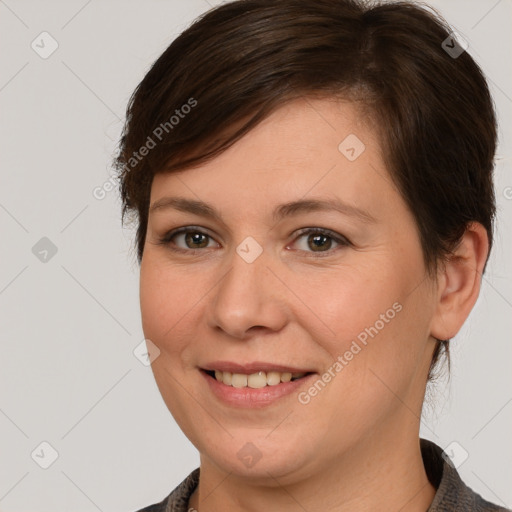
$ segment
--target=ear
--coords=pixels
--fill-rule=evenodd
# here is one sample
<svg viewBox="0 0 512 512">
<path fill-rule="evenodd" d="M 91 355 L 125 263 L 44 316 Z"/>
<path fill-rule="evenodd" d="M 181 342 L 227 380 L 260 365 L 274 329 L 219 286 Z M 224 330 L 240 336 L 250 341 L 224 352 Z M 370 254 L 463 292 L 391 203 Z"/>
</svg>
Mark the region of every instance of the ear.
<svg viewBox="0 0 512 512">
<path fill-rule="evenodd" d="M 460 243 L 438 272 L 437 305 L 431 324 L 431 335 L 437 339 L 446 340 L 455 336 L 462 326 L 477 300 L 480 289 L 482 275 L 489 250 L 489 243 L 486 229 L 480 223 L 474 222 L 468 225 Z"/>
</svg>

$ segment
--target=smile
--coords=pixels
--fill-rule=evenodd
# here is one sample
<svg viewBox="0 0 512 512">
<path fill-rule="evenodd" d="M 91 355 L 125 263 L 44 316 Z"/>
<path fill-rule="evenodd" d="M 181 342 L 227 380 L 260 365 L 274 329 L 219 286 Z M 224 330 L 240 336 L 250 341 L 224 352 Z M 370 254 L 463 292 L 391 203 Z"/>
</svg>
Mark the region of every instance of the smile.
<svg viewBox="0 0 512 512">
<path fill-rule="evenodd" d="M 301 368 L 295 368 L 277 365 L 270 363 L 256 362 L 243 365 L 231 362 L 218 362 L 209 364 L 206 368 L 200 368 L 200 372 L 203 376 L 210 391 L 220 402 L 228 406 L 238 408 L 262 408 L 278 402 L 286 397 L 298 393 L 317 373 Z"/>
<path fill-rule="evenodd" d="M 273 386 L 297 380 L 307 375 L 307 372 L 296 373 L 272 371 L 259 371 L 255 373 L 248 374 L 238 373 L 234 373 L 226 371 L 215 370 L 206 372 L 220 383 L 237 388 L 243 388 L 248 387 L 254 389 L 259 389 L 268 386 Z"/>
</svg>

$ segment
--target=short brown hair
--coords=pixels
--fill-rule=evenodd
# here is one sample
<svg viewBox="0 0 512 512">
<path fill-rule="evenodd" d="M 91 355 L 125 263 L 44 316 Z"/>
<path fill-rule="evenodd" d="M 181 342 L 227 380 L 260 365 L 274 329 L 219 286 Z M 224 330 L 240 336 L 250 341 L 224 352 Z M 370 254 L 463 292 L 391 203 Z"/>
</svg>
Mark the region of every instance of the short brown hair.
<svg viewBox="0 0 512 512">
<path fill-rule="evenodd" d="M 132 95 L 127 110 L 127 117 L 115 163 L 119 173 L 124 216 L 132 212 L 138 221 L 137 244 L 139 263 L 142 258 L 147 228 L 151 184 L 154 174 L 189 168 L 203 163 L 221 153 L 284 103 L 303 96 L 338 97 L 358 102 L 372 115 L 379 134 L 388 171 L 416 220 L 427 269 L 431 272 L 437 268 L 437 263 L 453 251 L 472 220 L 485 226 L 492 247 L 495 203 L 492 175 L 496 142 L 496 118 L 488 86 L 480 68 L 465 50 L 460 55 L 446 50 L 458 44 L 446 22 L 438 15 L 411 2 L 373 2 L 350 0 L 237 0 L 206 12 L 177 38 L 156 61 Z M 443 346 L 447 352 L 447 340 L 438 340 L 431 370 Z"/>
</svg>

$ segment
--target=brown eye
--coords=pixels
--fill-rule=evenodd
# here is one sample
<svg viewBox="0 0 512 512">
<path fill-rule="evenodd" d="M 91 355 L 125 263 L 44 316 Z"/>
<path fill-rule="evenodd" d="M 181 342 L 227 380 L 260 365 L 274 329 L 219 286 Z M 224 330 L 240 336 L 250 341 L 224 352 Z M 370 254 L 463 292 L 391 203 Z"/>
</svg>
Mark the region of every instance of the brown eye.
<svg viewBox="0 0 512 512">
<path fill-rule="evenodd" d="M 328 236 L 323 234 L 315 235 L 310 234 L 307 239 L 308 245 L 313 251 L 321 251 L 325 248 L 327 250 L 331 248 L 332 244 L 332 239 Z"/>
<path fill-rule="evenodd" d="M 203 233 L 197 232 L 189 232 L 191 231 L 185 233 L 185 244 L 189 247 L 193 249 L 198 248 L 205 248 L 208 244 L 208 239 L 207 241 L 208 236 Z"/>
<path fill-rule="evenodd" d="M 330 254 L 336 251 L 338 248 L 350 245 L 350 242 L 343 236 L 326 229 L 320 228 L 306 228 L 300 231 L 295 243 L 298 246 L 299 250 L 312 253 L 326 253 Z M 305 239 L 300 243 L 296 242 L 302 239 Z"/>
<path fill-rule="evenodd" d="M 206 248 L 215 247 L 215 245 L 208 245 L 212 242 L 216 243 L 211 236 L 197 229 L 191 227 L 174 230 L 166 234 L 160 241 L 161 244 L 167 246 L 174 251 L 183 252 L 192 252 L 197 249 L 201 250 Z"/>
</svg>

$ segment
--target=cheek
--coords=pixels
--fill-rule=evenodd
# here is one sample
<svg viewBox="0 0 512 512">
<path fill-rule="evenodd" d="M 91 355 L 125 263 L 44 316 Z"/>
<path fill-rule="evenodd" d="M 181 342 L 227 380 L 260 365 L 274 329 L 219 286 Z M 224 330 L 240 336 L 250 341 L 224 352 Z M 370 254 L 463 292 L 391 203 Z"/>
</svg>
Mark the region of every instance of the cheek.
<svg viewBox="0 0 512 512">
<path fill-rule="evenodd" d="M 200 299 L 200 295 L 193 283 L 174 268 L 170 269 L 167 264 L 158 261 L 147 251 L 141 264 L 140 277 L 140 301 L 143 331 L 145 338 L 151 340 L 160 350 L 159 356 L 152 362 L 151 367 L 155 380 L 163 399 L 173 416 L 184 432 L 195 432 L 192 426 L 189 401 L 190 395 L 183 391 L 186 376 L 184 372 L 187 368 L 192 369 L 192 364 L 187 364 L 186 352 L 190 345 L 191 321 L 195 305 Z"/>
<path fill-rule="evenodd" d="M 363 342 L 375 332 L 375 327 L 379 333 L 383 332 L 394 319 L 399 308 L 395 303 L 400 300 L 403 287 L 393 268 L 382 264 L 378 265 L 374 263 L 358 267 L 342 268 L 335 272 L 331 269 L 323 274 L 295 276 L 294 290 L 308 308 L 317 315 L 316 325 L 324 328 L 322 337 L 331 356 L 336 357 L 349 349 L 351 342 L 358 339 Z M 303 318 L 313 318 L 310 313 Z M 309 327 L 315 324 L 310 322 Z"/>
<path fill-rule="evenodd" d="M 302 280 L 299 291 L 315 309 L 330 332 L 318 329 L 316 341 L 330 356 L 326 370 L 336 375 L 330 388 L 333 393 L 327 400 L 343 403 L 339 412 L 346 410 L 346 406 L 360 408 L 362 414 L 366 411 L 374 411 L 385 403 L 395 400 L 393 392 L 403 397 L 419 366 L 424 363 L 430 311 L 428 285 L 422 281 L 422 266 L 419 258 L 417 267 L 410 263 L 381 258 L 379 265 L 368 265 L 358 270 L 352 269 L 338 273 L 337 278 L 319 279 L 315 283 Z"/>
<path fill-rule="evenodd" d="M 193 316 L 194 307 L 206 293 L 207 287 L 198 287 L 196 282 L 192 276 L 188 277 L 175 269 L 157 262 L 148 253 L 146 260 L 141 263 L 140 282 L 140 301 L 143 331 L 145 336 L 158 346 L 163 356 L 181 351 L 185 343 L 187 335 L 190 331 L 189 318 Z"/>
</svg>

